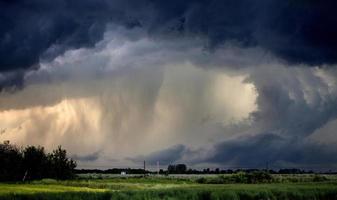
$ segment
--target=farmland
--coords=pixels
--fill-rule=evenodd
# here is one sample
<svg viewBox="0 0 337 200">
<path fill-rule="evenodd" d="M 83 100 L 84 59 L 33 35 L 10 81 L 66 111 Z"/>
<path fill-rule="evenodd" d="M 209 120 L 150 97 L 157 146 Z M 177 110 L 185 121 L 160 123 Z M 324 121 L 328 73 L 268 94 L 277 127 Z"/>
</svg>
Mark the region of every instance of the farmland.
<svg viewBox="0 0 337 200">
<path fill-rule="evenodd" d="M 145 177 L 129 176 L 123 177 L 119 176 L 107 175 L 103 177 L 100 175 L 91 174 L 89 175 L 82 175 L 76 179 L 64 181 L 58 181 L 51 179 L 45 179 L 37 181 L 32 181 L 28 183 L 0 183 L 0 199 L 10 199 L 14 200 L 19 199 L 83 199 L 186 199 L 269 199 L 314 199 L 318 200 L 322 199 L 337 199 L 337 177 L 334 175 L 320 175 L 318 179 L 316 175 L 273 175 L 271 182 L 265 183 L 251 183 L 245 184 L 228 182 L 228 180 L 234 180 L 232 175 L 228 175 L 196 176 L 192 175 L 186 176 L 151 176 Z"/>
</svg>

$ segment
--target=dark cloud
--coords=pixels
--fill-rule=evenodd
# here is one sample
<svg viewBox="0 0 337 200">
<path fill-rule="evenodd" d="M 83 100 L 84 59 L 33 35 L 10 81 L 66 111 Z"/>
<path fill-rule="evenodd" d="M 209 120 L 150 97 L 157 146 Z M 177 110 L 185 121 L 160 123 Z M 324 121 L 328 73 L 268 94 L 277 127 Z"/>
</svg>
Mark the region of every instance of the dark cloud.
<svg viewBox="0 0 337 200">
<path fill-rule="evenodd" d="M 332 0 L 324 1 L 299 0 L 271 1 L 266 0 L 258 1 L 251 1 L 247 0 L 239 1 L 232 0 L 192 1 L 172 1 L 164 3 L 163 1 L 154 1 L 154 6 L 158 14 L 154 21 L 153 29 L 165 32 L 167 29 L 194 35 L 203 35 L 208 38 L 210 47 L 216 47 L 226 42 L 231 42 L 243 47 L 255 46 L 259 46 L 290 63 L 302 63 L 310 65 L 316 65 L 336 63 L 337 59 L 337 43 L 335 37 L 337 33 L 337 16 L 335 13 L 337 2 Z"/>
<path fill-rule="evenodd" d="M 1 71 L 8 71 L 28 68 L 37 63 L 41 55 L 55 44 L 55 49 L 59 45 L 60 50 L 69 47 L 92 46 L 96 41 L 102 37 L 102 25 L 100 21 L 95 19 L 94 21 L 90 19 L 90 14 L 95 14 L 95 11 L 83 16 L 89 8 L 84 7 L 80 8 L 79 5 L 73 5 L 64 1 L 51 2 L 37 1 L 16 1 L 0 1 L 1 10 L 0 19 L 1 25 L 0 32 L 1 43 L 0 54 L 2 58 L 0 63 Z"/>
<path fill-rule="evenodd" d="M 92 162 L 97 160 L 100 156 L 101 151 L 96 151 L 98 152 L 94 152 L 90 154 L 84 155 L 76 155 L 70 156 L 74 159 L 79 161 L 83 161 L 88 162 L 86 161 Z"/>
<path fill-rule="evenodd" d="M 187 149 L 184 145 L 176 145 L 169 148 L 155 152 L 145 156 L 140 156 L 133 158 L 127 158 L 130 160 L 134 162 L 140 162 L 144 160 L 151 165 L 153 165 L 157 163 L 158 161 L 163 165 L 167 165 L 171 163 L 173 163 L 180 160 L 185 153 L 186 153 Z"/>
<path fill-rule="evenodd" d="M 205 162 L 224 163 L 230 163 L 238 166 L 253 166 L 251 167 L 260 166 L 264 166 L 266 162 L 271 161 L 276 161 L 272 159 L 278 158 L 281 146 L 284 146 L 285 140 L 276 135 L 270 134 L 262 134 L 264 135 L 253 136 L 230 140 L 219 143 L 214 146 L 215 151 L 213 155 L 211 155 Z"/>
<path fill-rule="evenodd" d="M 19 88 L 22 88 L 24 84 L 24 82 L 23 77 L 25 72 L 21 70 L 17 70 L 17 71 L 2 73 L 0 73 L 0 92 L 1 90 L 1 89 L 5 88 L 7 92 L 12 92 Z"/>
<path fill-rule="evenodd" d="M 11 1 L 0 1 L 0 57 L 0 73 L 12 71 L 24 70 L 37 68 L 39 64 L 39 59 L 51 59 L 69 49 L 74 49 L 84 47 L 93 47 L 97 41 L 102 40 L 107 22 L 117 22 L 128 27 L 138 26 L 139 25 L 135 20 L 126 17 L 124 12 L 118 2 L 119 1 L 91 0 L 78 1 L 74 0 L 49 1 L 33 0 L 15 0 Z M 22 75 L 15 79 L 10 79 L 2 82 L 1 86 L 12 85 L 19 85 L 22 80 Z"/>
<path fill-rule="evenodd" d="M 311 135 L 324 126 L 337 118 L 337 93 L 334 80 L 337 80 L 332 69 L 325 69 L 303 68 L 297 67 L 291 68 L 276 66 L 267 66 L 260 68 L 255 68 L 246 80 L 247 83 L 253 83 L 258 95 L 256 100 L 257 110 L 251 113 L 250 119 L 251 123 L 245 134 L 221 142 L 217 142 L 211 149 L 191 151 L 186 146 L 182 156 L 178 154 L 184 162 L 193 164 L 208 163 L 213 163 L 223 167 L 234 167 L 238 168 L 242 167 L 255 168 L 265 167 L 266 163 L 275 168 L 290 167 L 306 167 L 314 169 L 336 169 L 337 158 L 333 156 L 337 153 L 337 146 L 320 143 L 312 139 Z"/>
<path fill-rule="evenodd" d="M 222 142 L 214 146 L 214 154 L 205 161 L 224 164 L 233 164 L 237 166 L 259 167 L 263 167 L 267 162 L 277 167 L 288 167 L 292 165 L 305 166 L 309 167 L 312 166 L 317 169 L 328 168 L 337 162 L 337 159 L 331 156 L 337 152 L 337 147 L 330 145 L 324 145 L 308 139 L 314 132 L 329 122 L 337 118 L 337 94 L 331 84 L 327 82 L 326 77 L 318 75 L 318 71 L 313 69 L 268 67 L 252 72 L 246 82 L 253 83 L 258 94 L 256 102 L 258 109 L 251 114 L 252 126 L 256 130 L 256 134 L 249 136 L 245 136 Z"/>
<path fill-rule="evenodd" d="M 316 130 L 337 117 L 337 93 L 325 79 L 317 74 L 317 71 L 310 69 L 301 69 L 273 68 L 269 67 L 268 69 L 264 69 L 257 71 L 251 73 L 247 81 L 253 83 L 258 94 L 256 102 L 258 106 L 258 110 L 252 113 L 251 115 L 257 126 L 262 127 L 266 131 L 277 131 L 289 136 L 302 138 L 311 134 Z"/>
<path fill-rule="evenodd" d="M 327 170 L 336 168 L 337 158 L 330 155 L 334 155 L 337 153 L 337 149 L 329 145 L 320 144 L 306 139 L 301 139 L 278 135 L 273 133 L 259 133 L 258 135 L 244 136 L 231 139 L 216 143 L 211 149 L 197 149 L 193 151 L 184 145 L 178 145 L 152 153 L 146 156 L 140 156 L 128 159 L 134 162 L 140 162 L 144 160 L 151 165 L 155 165 L 158 160 L 162 165 L 166 165 L 179 162 L 187 163 L 189 165 L 217 164 L 215 165 L 226 168 L 265 168 L 267 163 L 272 168 L 280 168 L 295 167 L 318 170 Z"/>
<path fill-rule="evenodd" d="M 203 162 L 215 163 L 238 168 L 243 167 L 253 168 L 256 167 L 258 168 L 265 167 L 268 162 L 271 167 L 278 168 L 293 166 L 307 167 L 317 169 L 328 169 L 337 162 L 337 158 L 330 155 L 337 154 L 337 149 L 331 148 L 331 146 L 322 145 L 304 140 L 295 140 L 290 138 L 284 137 L 270 133 L 265 133 L 257 136 L 251 136 L 239 138 L 222 142 L 214 146 L 214 152 L 206 159 Z"/>
<path fill-rule="evenodd" d="M 337 153 L 337 148 L 332 145 L 324 145 L 309 139 L 313 133 L 331 121 L 337 119 L 337 92 L 325 75 L 318 75 L 320 70 L 320 72 L 327 73 L 336 80 L 336 77 L 328 69 L 327 71 L 308 68 L 284 68 L 268 66 L 268 68 L 264 68 L 251 72 L 249 77 L 246 81 L 254 84 L 256 90 L 258 95 L 256 101 L 258 109 L 251 114 L 252 126 L 256 132 L 251 136 L 245 136 L 221 142 L 214 146 L 214 153 L 205 162 L 209 162 L 245 167 L 264 167 L 267 162 L 277 167 L 287 167 L 291 166 L 310 167 L 318 169 L 327 169 L 337 162 L 337 158 L 330 156 Z"/>
<path fill-rule="evenodd" d="M 232 42 L 242 47 L 259 46 L 292 63 L 303 63 L 311 65 L 328 64 L 337 62 L 337 43 L 335 37 L 337 33 L 337 16 L 334 12 L 337 4 L 334 0 L 322 1 L 300 0 L 258 1 L 212 0 L 164 1 L 160 0 L 124 1 L 89 0 L 77 1 L 72 0 L 68 1 L 16 0 L 12 1 L 0 1 L 0 39 L 0 72 L 31 68 L 37 64 L 42 55 L 46 58 L 52 58 L 70 48 L 91 47 L 102 38 L 105 29 L 105 25 L 109 22 L 120 24 L 130 27 L 141 26 L 151 34 L 163 36 L 173 33 L 182 34 L 186 36 L 203 36 L 209 39 L 208 46 L 215 47 L 227 42 Z"/>
<path fill-rule="evenodd" d="M 158 41 L 170 40 L 172 44 L 150 48 L 148 42 L 140 46 L 133 52 L 121 58 L 120 65 L 125 66 L 131 65 L 141 68 L 145 60 L 150 60 L 153 65 L 170 63 L 174 60 L 185 60 L 201 64 L 208 69 L 213 62 L 222 66 L 231 65 L 232 60 L 227 51 L 218 51 L 226 48 L 228 44 L 233 49 L 249 49 L 248 54 L 254 57 L 266 54 L 289 65 L 301 64 L 310 66 L 321 65 L 332 65 L 337 63 L 337 16 L 335 12 L 337 2 L 333 0 L 320 1 L 308 0 L 278 0 L 274 1 L 228 0 L 175 0 L 171 1 L 157 0 L 124 1 L 120 0 L 109 1 L 105 0 L 64 0 L 54 1 L 32 0 L 0 0 L 0 88 L 24 85 L 23 77 L 27 70 L 39 68 L 40 60 L 49 61 L 70 49 L 87 48 L 95 47 L 98 41 L 102 40 L 108 23 L 120 25 L 130 28 L 139 27 L 143 31 L 136 32 L 122 42 L 149 37 Z M 258 94 L 256 102 L 258 109 L 250 115 L 256 136 L 240 138 L 222 142 L 214 146 L 214 154 L 204 161 L 218 163 L 228 162 L 251 165 L 260 165 L 261 161 L 305 163 L 322 162 L 336 162 L 328 155 L 336 149 L 308 142 L 307 137 L 330 121 L 337 118 L 337 92 L 321 77 L 316 75 L 312 68 L 306 70 L 295 68 L 273 67 L 259 68 L 257 62 L 258 58 L 245 60 L 247 56 L 237 53 L 234 63 L 240 60 L 239 65 L 252 65 L 252 69 L 247 69 L 249 76 L 246 81 L 253 84 Z M 140 156 L 130 160 L 148 160 L 151 164 L 159 160 L 164 163 L 171 163 L 182 159 L 191 152 L 183 145 L 179 145 L 145 156 Z M 203 55 L 199 52 L 195 54 L 182 54 L 196 46 L 202 46 L 209 51 Z M 167 57 L 168 51 L 161 54 L 149 54 L 164 49 L 177 49 L 177 53 Z M 96 160 L 99 154 L 95 154 L 77 158 L 87 160 Z M 33 95 L 28 105 L 37 105 L 35 95 Z M 45 102 L 54 102 L 65 97 L 61 96 L 50 100 L 46 97 Z M 158 62 L 158 59 L 167 56 L 165 62 Z M 140 90 L 142 94 L 150 87 L 146 86 Z M 178 47 L 188 40 L 186 47 Z M 96 70 L 88 72 L 90 77 Z M 6 99 L 2 103 L 9 107 Z M 81 70 L 73 70 L 75 75 Z M 146 100 L 149 106 L 154 103 Z M 39 79 L 44 80 L 43 73 Z M 86 96 L 81 94 L 75 95 L 70 91 L 75 96 Z M 19 101 L 27 101 L 26 97 Z M 112 30 L 118 26 L 111 26 Z M 99 63 L 95 61 L 89 65 Z M 65 77 L 67 73 L 59 75 Z M 82 68 L 85 64 L 79 63 Z M 83 93 L 88 92 L 87 87 Z M 149 85 L 155 85 L 150 81 Z"/>
</svg>

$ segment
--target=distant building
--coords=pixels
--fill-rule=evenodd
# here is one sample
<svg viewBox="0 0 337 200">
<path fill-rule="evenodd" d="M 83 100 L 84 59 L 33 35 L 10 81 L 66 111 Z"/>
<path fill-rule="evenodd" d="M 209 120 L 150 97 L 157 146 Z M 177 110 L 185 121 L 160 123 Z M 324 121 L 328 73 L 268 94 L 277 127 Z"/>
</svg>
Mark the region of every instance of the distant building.
<svg viewBox="0 0 337 200">
<path fill-rule="evenodd" d="M 126 172 L 124 171 L 122 171 L 121 174 L 122 175 L 124 176 L 125 174 L 126 176 Z"/>
</svg>

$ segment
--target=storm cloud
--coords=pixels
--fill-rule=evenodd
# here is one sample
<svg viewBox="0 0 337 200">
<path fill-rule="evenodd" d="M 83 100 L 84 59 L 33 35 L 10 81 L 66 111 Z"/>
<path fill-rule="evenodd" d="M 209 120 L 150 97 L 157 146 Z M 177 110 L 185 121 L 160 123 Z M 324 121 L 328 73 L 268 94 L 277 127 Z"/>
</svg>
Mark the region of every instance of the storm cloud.
<svg viewBox="0 0 337 200">
<path fill-rule="evenodd" d="M 304 1 L 300 0 L 272 1 L 237 1 L 231 0 L 221 1 L 217 0 L 207 1 L 201 0 L 177 1 L 152 1 L 148 0 L 136 1 L 108 1 L 104 0 L 66 1 L 49 2 L 38 0 L 29 1 L 24 0 L 0 1 L 1 12 L 0 17 L 0 53 L 2 57 L 0 61 L 0 73 L 22 71 L 39 68 L 39 60 L 50 60 L 70 49 L 76 49 L 86 47 L 93 47 L 98 41 L 102 40 L 107 24 L 118 24 L 128 28 L 141 27 L 153 38 L 164 38 L 181 37 L 194 38 L 199 37 L 204 39 L 202 46 L 211 51 L 229 43 L 243 48 L 258 47 L 291 64 L 306 64 L 310 66 L 336 63 L 337 53 L 337 44 L 335 39 L 337 18 L 334 12 L 337 3 L 333 0 L 325 1 Z M 3 87 L 17 84 L 19 86 L 23 85 L 22 75 L 18 73 L 14 76 L 7 76 L 0 82 Z"/>
<path fill-rule="evenodd" d="M 32 0 L 2 0 L 0 4 L 0 129 L 0 139 L 5 140 L 9 139 L 21 145 L 30 144 L 41 144 L 51 149 L 60 144 L 64 145 L 76 159 L 91 166 L 108 166 L 112 164 L 128 166 L 146 159 L 151 164 L 160 161 L 163 165 L 182 161 L 194 166 L 204 165 L 219 166 L 243 166 L 262 167 L 267 162 L 275 166 L 310 166 L 316 169 L 336 168 L 337 160 L 330 156 L 336 153 L 337 140 L 330 140 L 335 137 L 337 110 L 337 28 L 336 1 L 288 0 L 267 1 L 201 0 L 174 1 L 152 0 L 126 1 L 118 0 L 66 0 L 54 1 Z"/>
<path fill-rule="evenodd" d="M 164 165 L 168 165 L 169 164 L 174 163 L 182 159 L 183 155 L 185 154 L 187 149 L 186 148 L 184 145 L 176 145 L 157 152 L 154 152 L 146 156 L 139 156 L 135 158 L 129 158 L 131 161 L 136 162 L 140 162 L 144 161 L 148 162 L 148 164 L 152 165 L 156 165 L 156 163 L 160 161 L 160 164 Z"/>
<path fill-rule="evenodd" d="M 299 67 L 291 68 L 270 65 L 264 67 L 256 68 L 245 81 L 254 85 L 258 95 L 256 100 L 257 108 L 255 111 L 251 112 L 249 117 L 250 125 L 237 124 L 241 129 L 237 127 L 233 129 L 224 127 L 223 130 L 224 135 L 234 131 L 235 135 L 222 141 L 214 142 L 214 145 L 206 148 L 190 150 L 192 146 L 185 146 L 182 155 L 173 152 L 170 156 L 165 154 L 165 158 L 171 158 L 170 162 L 185 162 L 193 165 L 203 163 L 215 164 L 219 166 L 234 168 L 264 168 L 267 163 L 273 168 L 295 167 L 319 170 L 335 169 L 337 160 L 333 155 L 337 153 L 334 143 L 323 143 L 318 140 L 324 140 L 325 135 L 319 134 L 321 129 L 335 121 L 337 117 L 337 97 L 336 82 L 337 78 L 332 69 L 306 68 Z M 159 156 L 163 152 L 151 153 L 147 159 L 151 159 L 153 155 L 157 155 L 155 159 L 160 160 Z M 333 131 L 329 136 L 335 138 Z M 311 136 L 315 133 L 315 137 Z"/>
<path fill-rule="evenodd" d="M 327 170 L 332 168 L 336 168 L 337 159 L 333 156 L 337 152 L 335 148 L 330 148 L 329 146 L 315 143 L 302 138 L 302 140 L 298 140 L 269 133 L 265 133 L 255 136 L 251 136 L 222 142 L 214 146 L 214 152 L 210 151 L 211 152 L 208 158 L 203 162 L 217 163 L 221 163 L 225 166 L 233 168 L 265 168 L 267 163 L 270 168 L 275 168 L 294 167 L 319 170 Z"/>
</svg>

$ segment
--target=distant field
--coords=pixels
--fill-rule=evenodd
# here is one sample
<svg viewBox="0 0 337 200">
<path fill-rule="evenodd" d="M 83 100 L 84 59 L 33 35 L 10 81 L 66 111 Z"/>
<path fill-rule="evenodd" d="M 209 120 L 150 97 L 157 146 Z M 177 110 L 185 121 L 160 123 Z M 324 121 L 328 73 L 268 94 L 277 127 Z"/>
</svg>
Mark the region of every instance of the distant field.
<svg viewBox="0 0 337 200">
<path fill-rule="evenodd" d="M 216 177 L 220 176 L 217 174 L 171 174 L 167 176 L 163 175 L 157 176 L 158 175 L 153 175 L 149 176 L 149 178 L 153 177 L 157 180 L 164 180 L 193 181 L 202 177 L 209 178 Z M 273 174 L 272 177 L 280 182 L 311 182 L 315 176 L 315 174 Z M 137 174 L 129 174 L 125 175 L 115 174 L 96 174 L 92 173 L 90 174 L 78 174 L 79 178 L 88 179 L 115 179 L 115 180 L 119 178 L 123 179 L 128 178 L 132 178 L 143 177 L 143 175 Z M 325 174 L 321 174 L 318 176 L 325 177 L 330 181 L 336 181 L 337 183 L 337 175 L 332 174 L 328 174 L 324 175 Z M 221 174 L 221 176 L 230 176 L 233 174 Z"/>
<path fill-rule="evenodd" d="M 158 177 L 152 176 L 144 178 L 140 177 L 122 177 L 113 175 L 102 177 L 98 175 L 91 174 L 89 179 L 89 175 L 83 176 L 77 180 L 62 181 L 48 180 L 35 181 L 28 183 L 4 183 L 0 184 L 0 199 L 10 199 L 14 200 L 19 199 L 57 199 L 61 200 L 73 199 L 84 200 L 95 199 L 99 200 L 118 199 L 215 199 L 242 199 L 247 200 L 254 199 L 301 199 L 330 200 L 337 199 L 337 178 L 333 175 L 326 175 L 324 181 L 313 182 L 314 175 L 274 175 L 276 180 L 281 181 L 277 183 L 251 184 L 201 184 L 197 182 L 198 178 L 212 179 L 217 177 L 216 175 L 204 176 L 179 175 Z"/>
</svg>

